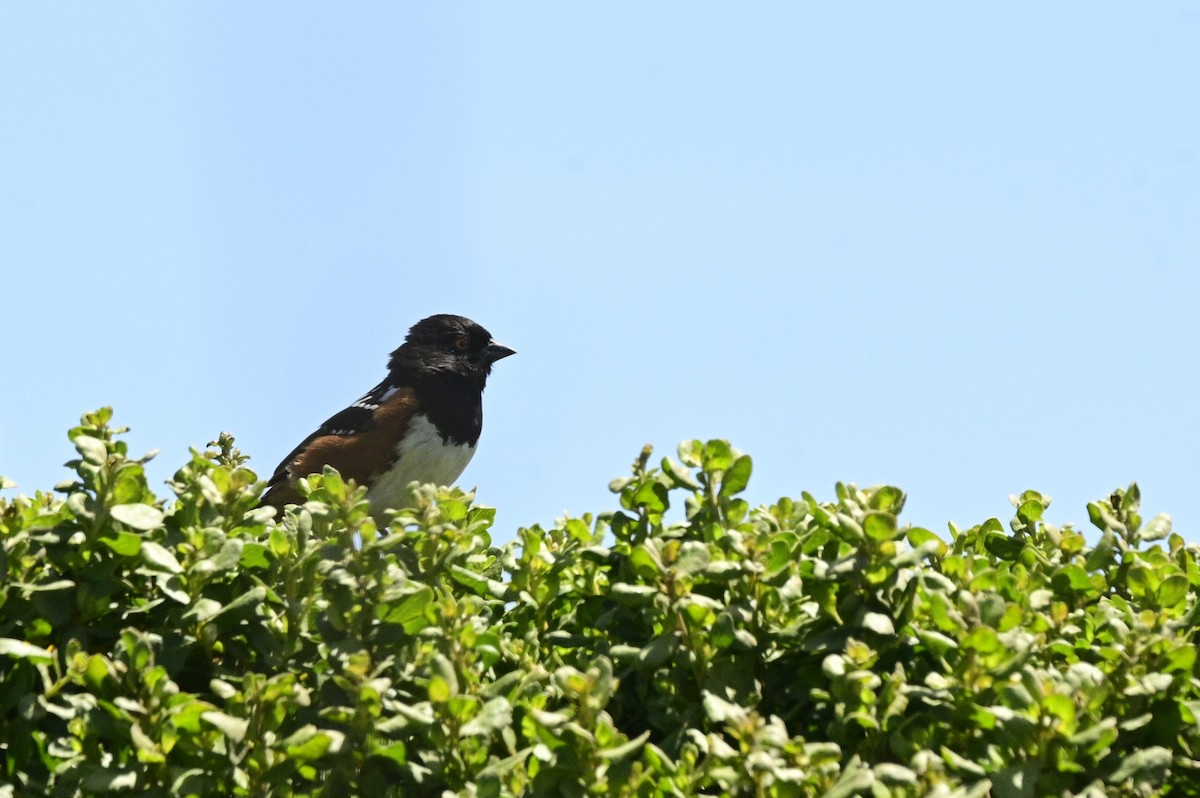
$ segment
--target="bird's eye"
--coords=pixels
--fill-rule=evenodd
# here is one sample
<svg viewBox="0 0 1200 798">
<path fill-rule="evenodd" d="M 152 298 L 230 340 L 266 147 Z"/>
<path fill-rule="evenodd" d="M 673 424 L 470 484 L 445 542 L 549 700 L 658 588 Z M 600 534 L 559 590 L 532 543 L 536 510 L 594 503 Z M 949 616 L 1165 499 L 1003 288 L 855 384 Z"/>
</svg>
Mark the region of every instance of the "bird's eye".
<svg viewBox="0 0 1200 798">
<path fill-rule="evenodd" d="M 469 348 L 470 344 L 469 340 L 465 337 L 459 337 L 454 342 L 454 346 L 457 350 L 461 351 L 465 351 Z"/>
</svg>

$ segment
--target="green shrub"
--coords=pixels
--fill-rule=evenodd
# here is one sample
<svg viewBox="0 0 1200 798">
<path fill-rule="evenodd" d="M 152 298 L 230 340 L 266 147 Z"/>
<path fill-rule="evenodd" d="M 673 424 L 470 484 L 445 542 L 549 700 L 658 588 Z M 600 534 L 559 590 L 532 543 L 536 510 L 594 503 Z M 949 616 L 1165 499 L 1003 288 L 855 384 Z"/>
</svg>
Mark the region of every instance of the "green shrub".
<svg viewBox="0 0 1200 798">
<path fill-rule="evenodd" d="M 612 483 L 621 509 L 521 530 L 506 547 L 491 546 L 492 512 L 461 491 L 423 487 L 380 537 L 362 495 L 331 470 L 306 482 L 307 503 L 276 524 L 256 505 L 259 482 L 226 435 L 175 473 L 170 503 L 155 496 L 104 409 L 71 431 L 77 479 L 52 493 L 0 501 L 0 764 L 0 795 L 278 796 L 539 795 L 1003 796 L 1197 794 L 1200 696 L 1196 674 L 1198 551 L 1172 532 L 1165 516 L 1141 524 L 1136 485 L 1088 506 L 1099 540 L 1041 521 L 1048 499 L 1030 490 L 1019 497 L 1008 531 L 996 519 L 942 536 L 896 523 L 905 498 L 897 488 L 838 485 L 831 504 L 807 495 L 752 510 L 741 498 L 752 461 L 723 441 L 687 442 L 655 469 L 646 448 L 629 477 Z M 680 521 L 663 520 L 671 503 L 684 505 Z"/>
</svg>

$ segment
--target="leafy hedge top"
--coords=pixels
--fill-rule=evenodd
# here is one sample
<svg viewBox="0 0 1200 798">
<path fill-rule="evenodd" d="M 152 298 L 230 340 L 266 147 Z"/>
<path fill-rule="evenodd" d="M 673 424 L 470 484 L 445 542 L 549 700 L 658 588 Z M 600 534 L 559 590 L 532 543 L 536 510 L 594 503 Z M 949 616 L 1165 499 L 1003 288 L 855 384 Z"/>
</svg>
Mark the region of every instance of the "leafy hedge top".
<svg viewBox="0 0 1200 798">
<path fill-rule="evenodd" d="M 805 495 L 753 510 L 739 497 L 751 474 L 751 459 L 722 441 L 688 442 L 654 469 L 646 448 L 628 478 L 613 482 L 620 510 L 520 530 L 514 543 L 495 549 L 488 538 L 494 512 L 460 491 L 425 486 L 380 537 L 362 496 L 331 470 L 306 482 L 307 503 L 276 524 L 256 505 L 259 482 L 226 435 L 212 452 L 196 452 L 170 483 L 173 503 L 155 497 L 103 409 L 72 430 L 77 479 L 51 493 L 0 501 L 0 759 L 0 795 L 290 796 L 417 795 L 904 795 L 1197 794 L 1200 697 L 1196 675 L 1198 551 L 1173 533 L 1165 516 L 1141 525 L 1136 485 L 1088 506 L 1100 540 L 1090 547 L 1081 532 L 1041 521 L 1048 499 L 1031 490 L 1019 497 L 1007 532 L 996 518 L 947 537 L 896 523 L 905 497 L 897 488 L 838 485 L 835 503 Z M 671 501 L 685 504 L 686 521 L 663 522 Z"/>
</svg>

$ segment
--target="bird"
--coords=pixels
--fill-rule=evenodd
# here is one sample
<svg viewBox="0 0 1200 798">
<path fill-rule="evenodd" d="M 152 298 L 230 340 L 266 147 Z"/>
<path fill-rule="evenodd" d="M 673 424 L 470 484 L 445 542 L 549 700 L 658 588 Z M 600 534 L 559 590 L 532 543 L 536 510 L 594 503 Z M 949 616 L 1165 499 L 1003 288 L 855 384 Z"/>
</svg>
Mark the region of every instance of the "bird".
<svg viewBox="0 0 1200 798">
<path fill-rule="evenodd" d="M 494 363 L 517 352 L 495 340 L 483 326 L 461 315 L 439 314 L 420 320 L 410 328 L 403 343 L 390 354 L 387 377 L 348 407 L 330 417 L 283 458 L 269 480 L 259 506 L 272 506 L 279 513 L 286 505 L 302 503 L 296 481 L 332 465 L 344 477 L 366 487 L 372 515 L 381 525 L 386 522 L 386 511 L 405 506 L 410 482 L 452 485 L 472 459 L 482 428 L 482 394 Z"/>
</svg>

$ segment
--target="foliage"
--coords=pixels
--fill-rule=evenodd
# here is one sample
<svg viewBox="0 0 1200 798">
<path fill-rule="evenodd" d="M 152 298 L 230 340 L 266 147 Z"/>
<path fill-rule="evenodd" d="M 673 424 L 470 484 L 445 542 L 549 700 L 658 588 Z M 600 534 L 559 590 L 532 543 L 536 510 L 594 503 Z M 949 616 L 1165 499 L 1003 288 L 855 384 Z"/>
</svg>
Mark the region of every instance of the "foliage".
<svg viewBox="0 0 1200 798">
<path fill-rule="evenodd" d="M 285 796 L 513 795 L 980 796 L 1197 794 L 1200 697 L 1196 675 L 1199 554 L 1158 517 L 1143 526 L 1134 485 L 1088 507 L 1099 541 L 1041 520 L 1049 499 L 1031 490 L 1019 496 L 1008 532 L 997 519 L 943 537 L 896 523 L 905 498 L 897 488 L 838 485 L 831 504 L 807 495 L 752 510 L 742 498 L 752 461 L 723 441 L 686 442 L 656 469 L 645 449 L 628 477 L 613 483 L 620 510 L 521 530 L 507 547 L 491 546 L 492 512 L 460 491 L 423 486 L 387 530 L 377 530 L 359 490 L 329 470 L 303 484 L 308 501 L 276 524 L 256 503 L 260 483 L 226 435 L 175 473 L 171 503 L 155 496 L 103 409 L 72 430 L 77 478 L 51 493 L 0 501 L 0 795 Z M 667 519 L 671 504 L 684 506 L 680 521 Z"/>
</svg>

